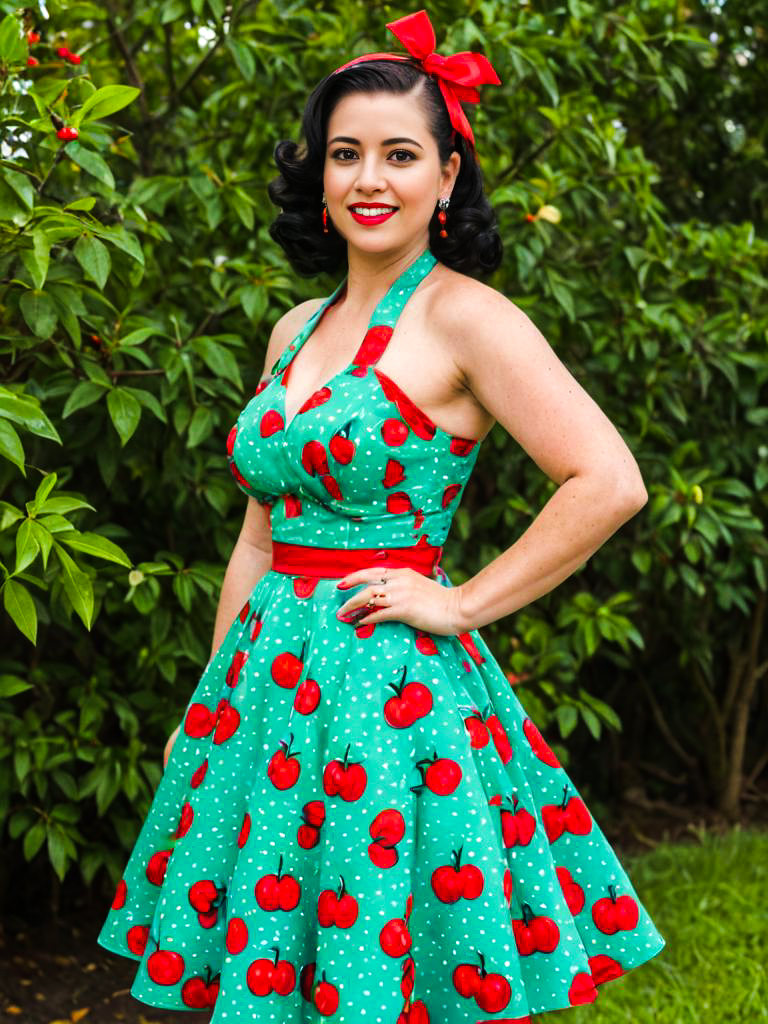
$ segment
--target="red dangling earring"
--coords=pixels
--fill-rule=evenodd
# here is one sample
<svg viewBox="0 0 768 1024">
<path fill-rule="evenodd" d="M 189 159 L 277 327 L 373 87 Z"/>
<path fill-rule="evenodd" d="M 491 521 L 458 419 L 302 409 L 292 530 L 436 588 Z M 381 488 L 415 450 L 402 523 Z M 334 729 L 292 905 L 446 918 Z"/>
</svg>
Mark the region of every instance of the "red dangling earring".
<svg viewBox="0 0 768 1024">
<path fill-rule="evenodd" d="M 325 197 L 323 193 L 323 210 L 322 215 L 323 233 L 328 233 L 327 220 L 327 207 Z"/>
<path fill-rule="evenodd" d="M 447 218 L 446 210 L 449 204 L 449 198 L 441 198 L 437 200 L 440 208 L 438 214 L 438 219 L 441 225 L 440 237 L 444 238 L 448 237 L 445 225 Z"/>
</svg>

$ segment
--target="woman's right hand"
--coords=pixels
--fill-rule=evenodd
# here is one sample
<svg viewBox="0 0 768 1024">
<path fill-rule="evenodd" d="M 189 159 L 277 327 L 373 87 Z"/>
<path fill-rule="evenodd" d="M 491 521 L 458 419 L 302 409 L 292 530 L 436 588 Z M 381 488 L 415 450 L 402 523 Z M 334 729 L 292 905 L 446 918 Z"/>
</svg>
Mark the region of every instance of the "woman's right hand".
<svg viewBox="0 0 768 1024">
<path fill-rule="evenodd" d="M 173 747 L 181 728 L 181 724 L 179 724 L 168 740 L 165 746 L 163 760 L 163 767 L 165 771 Z"/>
</svg>

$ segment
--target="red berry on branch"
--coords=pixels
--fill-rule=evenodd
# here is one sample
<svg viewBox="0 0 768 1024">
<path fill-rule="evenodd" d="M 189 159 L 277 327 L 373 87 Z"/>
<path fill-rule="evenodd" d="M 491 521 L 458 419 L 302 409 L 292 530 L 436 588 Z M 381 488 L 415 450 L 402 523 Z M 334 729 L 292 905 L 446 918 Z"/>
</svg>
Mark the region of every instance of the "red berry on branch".
<svg viewBox="0 0 768 1024">
<path fill-rule="evenodd" d="M 72 64 L 78 64 L 82 61 L 80 55 L 72 53 L 68 53 L 67 56 L 68 61 Z"/>
<path fill-rule="evenodd" d="M 33 56 L 29 56 L 27 60 L 27 66 L 34 66 L 39 65 L 39 63 L 38 59 Z"/>
<path fill-rule="evenodd" d="M 40 34 L 32 30 L 28 30 L 27 37 L 29 43 L 36 43 L 40 41 Z"/>
<path fill-rule="evenodd" d="M 525 216 L 526 221 L 531 222 L 535 221 L 536 219 L 535 215 L 528 212 Z"/>
<path fill-rule="evenodd" d="M 68 57 L 70 52 L 67 47 L 63 46 L 57 48 L 56 51 L 57 56 L 65 58 Z"/>
<path fill-rule="evenodd" d="M 67 141 L 77 138 L 79 136 L 79 132 L 72 126 L 65 125 L 56 132 L 58 138 Z"/>
</svg>

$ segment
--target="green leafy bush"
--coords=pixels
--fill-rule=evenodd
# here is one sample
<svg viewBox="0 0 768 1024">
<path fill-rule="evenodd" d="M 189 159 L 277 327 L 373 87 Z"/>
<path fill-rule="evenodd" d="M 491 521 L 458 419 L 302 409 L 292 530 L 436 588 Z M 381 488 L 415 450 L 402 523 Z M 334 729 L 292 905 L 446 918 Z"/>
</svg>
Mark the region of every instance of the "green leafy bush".
<svg viewBox="0 0 768 1024">
<path fill-rule="evenodd" d="M 317 7 L 278 1 L 175 0 L 143 7 L 58 1 L 40 26 L 8 7 L 0 28 L 0 456 L 0 558 L 5 616 L 0 623 L 0 808 L 7 879 L 24 858 L 61 879 L 75 863 L 84 882 L 117 877 L 161 772 L 161 751 L 207 659 L 218 590 L 244 508 L 223 457 L 227 432 L 256 383 L 272 323 L 290 306 L 337 283 L 296 279 L 266 231 L 275 212 L 266 196 L 276 141 L 297 136 L 303 103 L 315 82 L 350 56 L 391 46 L 383 23 L 407 12 L 339 0 Z M 561 758 L 622 729 L 621 761 L 610 778 L 639 777 L 657 793 L 711 800 L 732 816 L 764 765 L 765 725 L 753 714 L 765 673 L 766 484 L 768 480 L 764 186 L 756 172 L 765 134 L 755 64 L 767 54 L 756 4 L 725 15 L 709 6 L 661 2 L 536 4 L 442 1 L 429 7 L 442 53 L 483 48 L 504 82 L 471 111 L 488 191 L 505 241 L 505 262 L 489 282 L 528 312 L 570 369 L 618 427 L 638 459 L 651 498 L 647 505 L 557 590 L 484 631 L 527 709 L 550 734 Z M 498 426 L 486 440 L 442 563 L 456 583 L 478 570 L 524 531 L 556 487 Z M 600 778 L 592 779 L 596 796 L 621 795 Z"/>
</svg>

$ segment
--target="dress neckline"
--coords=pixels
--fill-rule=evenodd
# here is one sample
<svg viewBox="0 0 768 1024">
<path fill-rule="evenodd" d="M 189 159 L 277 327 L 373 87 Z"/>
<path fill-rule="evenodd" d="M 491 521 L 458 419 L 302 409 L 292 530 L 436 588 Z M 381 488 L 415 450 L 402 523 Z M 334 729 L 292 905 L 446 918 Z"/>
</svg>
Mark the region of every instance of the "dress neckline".
<svg viewBox="0 0 768 1024">
<path fill-rule="evenodd" d="M 416 287 L 438 262 L 428 247 L 399 274 L 373 310 L 362 341 L 353 359 L 342 369 L 330 377 L 300 403 L 289 420 L 286 411 L 287 371 L 293 360 L 314 331 L 328 308 L 341 299 L 346 292 L 348 280 L 347 274 L 333 292 L 313 314 L 291 343 L 284 349 L 271 371 L 274 376 L 282 375 L 281 383 L 284 429 L 288 430 L 302 409 L 317 392 L 330 385 L 353 368 L 374 366 L 385 350 L 401 312 Z"/>
</svg>

